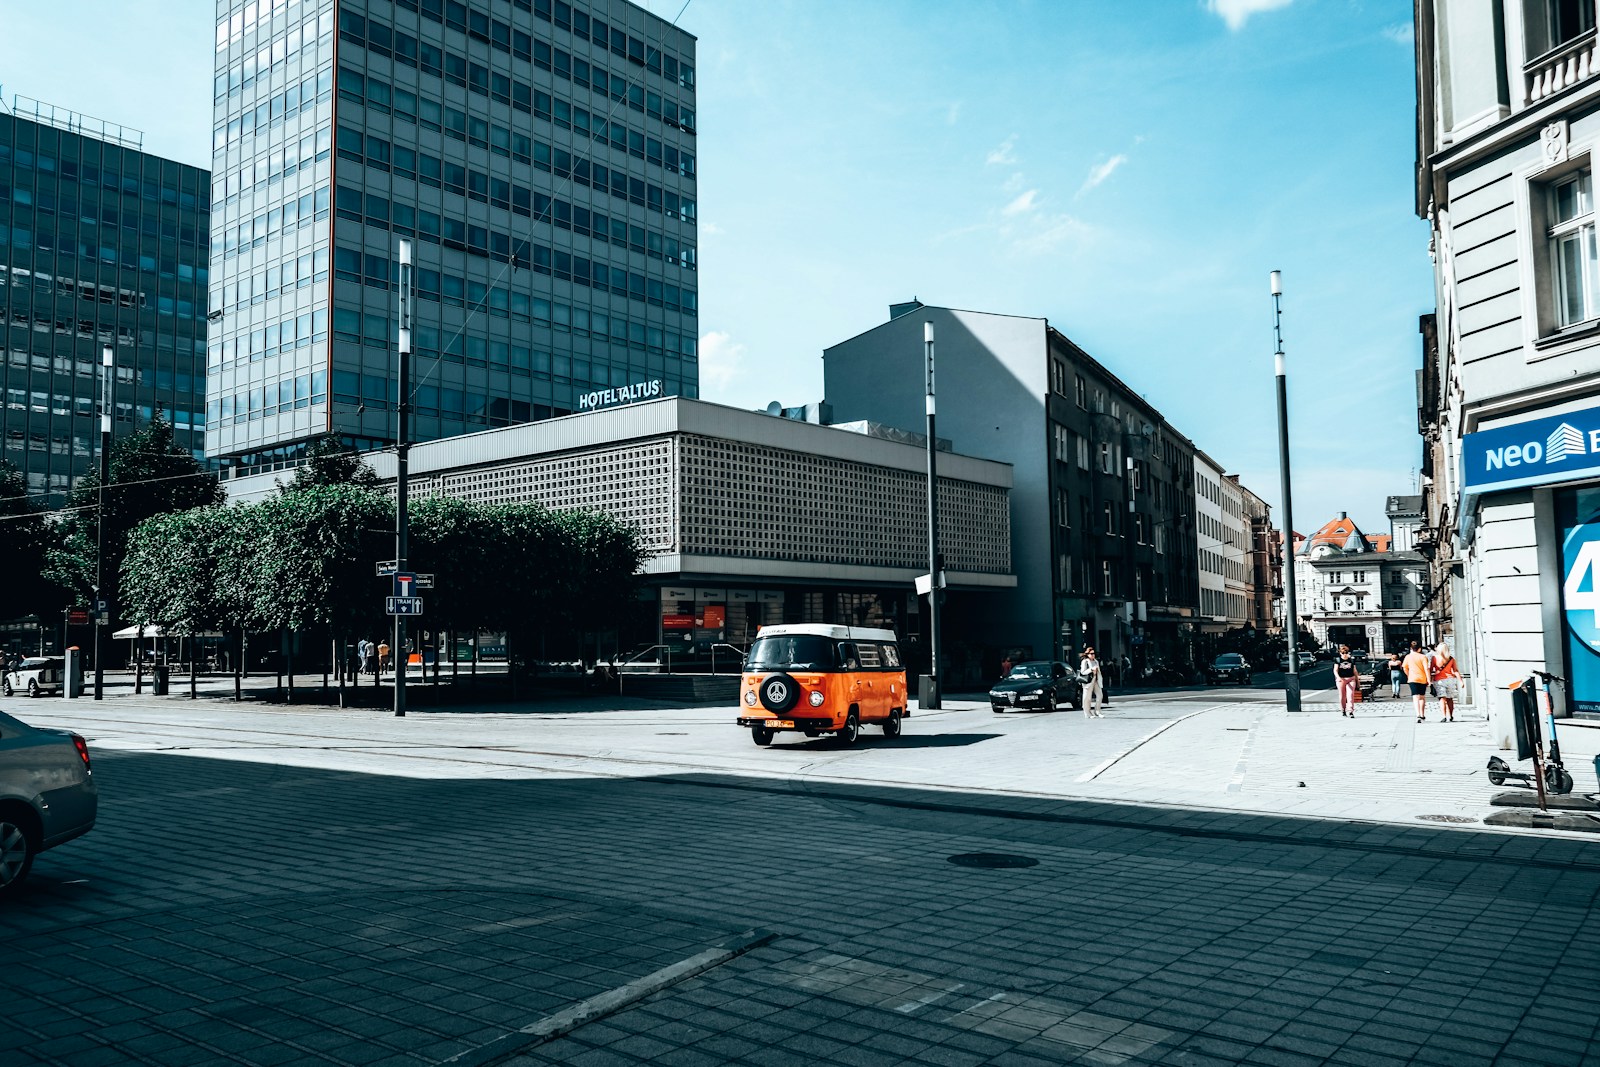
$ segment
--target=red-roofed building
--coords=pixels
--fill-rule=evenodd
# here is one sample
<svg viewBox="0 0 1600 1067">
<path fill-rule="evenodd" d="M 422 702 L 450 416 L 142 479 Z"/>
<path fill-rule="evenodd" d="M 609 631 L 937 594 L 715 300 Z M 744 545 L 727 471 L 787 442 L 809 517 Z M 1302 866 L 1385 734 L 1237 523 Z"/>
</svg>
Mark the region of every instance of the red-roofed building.
<svg viewBox="0 0 1600 1067">
<path fill-rule="evenodd" d="M 1369 536 L 1344 512 L 1307 537 L 1296 535 L 1295 552 L 1297 615 L 1324 648 L 1343 644 L 1375 655 L 1402 648 L 1424 637 L 1415 615 L 1427 599 L 1427 564 L 1419 553 L 1391 551 L 1396 541 L 1407 542 L 1395 532 Z"/>
</svg>

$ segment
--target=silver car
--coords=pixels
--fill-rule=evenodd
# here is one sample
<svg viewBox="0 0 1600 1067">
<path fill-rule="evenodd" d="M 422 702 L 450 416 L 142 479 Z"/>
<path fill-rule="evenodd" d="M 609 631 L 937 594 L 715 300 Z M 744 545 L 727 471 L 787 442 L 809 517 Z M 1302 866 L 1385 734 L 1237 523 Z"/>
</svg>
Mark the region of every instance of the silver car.
<svg viewBox="0 0 1600 1067">
<path fill-rule="evenodd" d="M 12 892 L 27 877 L 36 855 L 90 831 L 97 815 L 97 792 L 86 742 L 80 735 L 64 730 L 33 727 L 0 712 L 0 898 Z"/>
</svg>

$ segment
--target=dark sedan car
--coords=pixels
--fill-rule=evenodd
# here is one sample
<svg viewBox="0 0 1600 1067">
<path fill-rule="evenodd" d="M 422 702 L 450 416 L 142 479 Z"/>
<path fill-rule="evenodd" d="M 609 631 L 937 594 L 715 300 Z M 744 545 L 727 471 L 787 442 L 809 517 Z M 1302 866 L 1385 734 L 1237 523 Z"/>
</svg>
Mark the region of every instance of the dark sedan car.
<svg viewBox="0 0 1600 1067">
<path fill-rule="evenodd" d="M 1064 702 L 1074 708 L 1082 708 L 1081 685 L 1076 675 L 1061 662 L 1041 661 L 1028 661 L 1014 665 L 1006 677 L 993 685 L 988 694 L 992 709 L 996 713 L 1021 709 L 1052 710 Z"/>
<path fill-rule="evenodd" d="M 1217 657 L 1207 670 L 1206 675 L 1208 684 L 1214 685 L 1228 683 L 1243 685 L 1251 685 L 1253 671 L 1249 663 L 1241 653 L 1225 653 Z"/>
<path fill-rule="evenodd" d="M 97 792 L 85 739 L 71 731 L 33 727 L 0 712 L 0 899 L 11 892 L 26 879 L 36 855 L 90 831 L 97 815 Z"/>
</svg>

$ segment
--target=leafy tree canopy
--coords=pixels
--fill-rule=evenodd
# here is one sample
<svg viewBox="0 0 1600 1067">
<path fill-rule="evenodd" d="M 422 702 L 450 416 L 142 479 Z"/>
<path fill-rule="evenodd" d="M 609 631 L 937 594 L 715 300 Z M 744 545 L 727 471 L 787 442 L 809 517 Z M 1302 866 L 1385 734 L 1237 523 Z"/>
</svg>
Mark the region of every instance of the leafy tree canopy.
<svg viewBox="0 0 1600 1067">
<path fill-rule="evenodd" d="M 291 482 L 280 486 L 282 491 L 288 492 L 320 485 L 351 485 L 368 489 L 376 489 L 380 481 L 354 447 L 342 441 L 337 435 L 330 434 L 312 441 L 308 448 L 306 463 L 296 469 Z"/>
</svg>

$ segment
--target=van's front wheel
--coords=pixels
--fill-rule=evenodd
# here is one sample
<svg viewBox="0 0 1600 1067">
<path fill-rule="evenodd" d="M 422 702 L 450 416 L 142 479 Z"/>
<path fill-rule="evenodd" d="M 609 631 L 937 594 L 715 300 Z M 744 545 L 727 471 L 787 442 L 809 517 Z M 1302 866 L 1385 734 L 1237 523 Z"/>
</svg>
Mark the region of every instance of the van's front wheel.
<svg viewBox="0 0 1600 1067">
<path fill-rule="evenodd" d="M 844 727 L 836 732 L 836 739 L 841 745 L 848 746 L 854 745 L 858 739 L 860 727 L 858 714 L 855 710 L 848 713 Z"/>
</svg>

